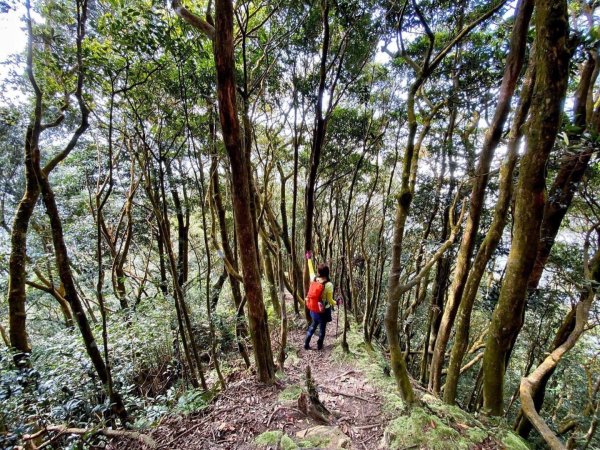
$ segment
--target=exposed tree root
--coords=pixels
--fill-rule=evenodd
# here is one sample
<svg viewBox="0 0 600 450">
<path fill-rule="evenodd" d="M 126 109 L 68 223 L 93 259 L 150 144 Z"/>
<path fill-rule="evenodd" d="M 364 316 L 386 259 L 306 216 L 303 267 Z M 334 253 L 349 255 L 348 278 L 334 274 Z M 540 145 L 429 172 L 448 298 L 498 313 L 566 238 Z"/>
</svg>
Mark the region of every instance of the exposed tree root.
<svg viewBox="0 0 600 450">
<path fill-rule="evenodd" d="M 27 442 L 26 449 L 35 450 L 41 449 L 49 445 L 53 442 L 60 436 L 66 434 L 75 434 L 80 435 L 91 434 L 100 434 L 112 438 L 126 438 L 139 441 L 147 447 L 153 449 L 157 448 L 157 444 L 150 436 L 134 431 L 120 430 L 116 430 L 105 428 L 97 429 L 75 428 L 70 428 L 63 425 L 50 425 L 33 434 L 27 434 L 23 436 L 23 440 Z M 43 434 L 57 432 L 58 434 L 37 447 L 32 441 Z"/>
</svg>

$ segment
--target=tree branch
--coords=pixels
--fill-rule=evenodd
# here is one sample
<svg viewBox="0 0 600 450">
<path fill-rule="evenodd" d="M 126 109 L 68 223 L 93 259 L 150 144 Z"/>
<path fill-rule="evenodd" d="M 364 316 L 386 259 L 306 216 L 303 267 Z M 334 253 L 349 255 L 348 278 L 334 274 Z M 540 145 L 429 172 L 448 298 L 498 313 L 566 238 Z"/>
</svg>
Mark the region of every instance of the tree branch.
<svg viewBox="0 0 600 450">
<path fill-rule="evenodd" d="M 201 32 L 210 39 L 214 41 L 215 35 L 215 29 L 209 22 L 194 14 L 182 5 L 180 0 L 172 0 L 171 5 L 177 15 L 190 25 L 195 28 Z"/>
</svg>

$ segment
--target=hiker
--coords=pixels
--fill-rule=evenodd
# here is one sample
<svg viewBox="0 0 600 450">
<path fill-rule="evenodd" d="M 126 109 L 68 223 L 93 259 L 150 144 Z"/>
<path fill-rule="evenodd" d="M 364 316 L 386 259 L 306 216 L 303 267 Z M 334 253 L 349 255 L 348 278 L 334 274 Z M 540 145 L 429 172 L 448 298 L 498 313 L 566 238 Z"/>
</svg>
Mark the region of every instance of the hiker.
<svg viewBox="0 0 600 450">
<path fill-rule="evenodd" d="M 319 338 L 317 342 L 317 346 L 318 350 L 322 350 L 325 337 L 327 323 L 332 321 L 332 311 L 336 303 L 333 299 L 333 284 L 330 280 L 329 273 L 329 267 L 325 264 L 318 264 L 316 278 L 310 251 L 306 255 L 308 262 L 309 274 L 311 281 L 306 299 L 306 305 L 309 310 L 312 321 L 308 329 L 304 343 L 304 349 L 310 349 L 310 341 L 318 325 L 319 328 Z"/>
</svg>

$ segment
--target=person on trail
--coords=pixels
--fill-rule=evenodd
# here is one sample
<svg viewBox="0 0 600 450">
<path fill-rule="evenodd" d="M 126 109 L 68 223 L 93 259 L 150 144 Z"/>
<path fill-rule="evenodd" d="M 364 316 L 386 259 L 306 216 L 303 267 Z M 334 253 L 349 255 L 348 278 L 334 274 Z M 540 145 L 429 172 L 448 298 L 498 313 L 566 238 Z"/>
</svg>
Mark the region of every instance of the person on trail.
<svg viewBox="0 0 600 450">
<path fill-rule="evenodd" d="M 332 314 L 333 308 L 336 304 L 333 298 L 333 294 L 334 288 L 329 276 L 329 267 L 325 264 L 320 264 L 317 268 L 317 276 L 315 276 L 311 252 L 307 252 L 306 256 L 308 261 L 309 274 L 311 281 L 306 299 L 306 305 L 309 310 L 312 321 L 308 329 L 304 343 L 304 347 L 306 350 L 310 349 L 310 341 L 318 326 L 319 328 L 319 338 L 317 342 L 317 346 L 318 350 L 322 350 L 326 332 L 326 324 L 332 321 Z"/>
</svg>

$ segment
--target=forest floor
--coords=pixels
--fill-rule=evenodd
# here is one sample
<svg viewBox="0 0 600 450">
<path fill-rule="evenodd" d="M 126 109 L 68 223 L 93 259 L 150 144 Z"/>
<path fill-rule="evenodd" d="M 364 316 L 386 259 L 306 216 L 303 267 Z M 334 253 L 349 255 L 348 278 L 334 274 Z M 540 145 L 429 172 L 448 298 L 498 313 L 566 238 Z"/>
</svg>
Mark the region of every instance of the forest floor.
<svg viewBox="0 0 600 450">
<path fill-rule="evenodd" d="M 285 373 L 273 385 L 259 384 L 254 374 L 246 370 L 233 371 L 227 378 L 227 386 L 204 410 L 183 416 L 171 416 L 164 418 L 154 429 L 143 431 L 154 440 L 157 448 L 169 450 L 204 449 L 236 449 L 289 450 L 303 448 L 351 449 L 488 450 L 529 450 L 527 443 L 514 434 L 506 422 L 474 416 L 457 407 L 446 405 L 414 383 L 420 405 L 408 410 L 399 396 L 383 355 L 379 351 L 367 349 L 358 333 L 354 330 L 347 333 L 351 354 L 344 354 L 341 348 L 341 332 L 336 336 L 334 323 L 329 327 L 323 351 L 316 351 L 316 335 L 313 339 L 312 350 L 304 350 L 303 343 L 306 323 L 298 318 L 289 328 Z M 305 412 L 307 387 L 305 370 L 309 364 L 321 403 L 331 412 L 329 423 L 324 424 Z M 113 440 L 105 447 L 109 450 L 140 449 L 148 448 L 136 440 L 123 438 Z"/>
<path fill-rule="evenodd" d="M 307 364 L 311 366 L 312 376 L 319 392 L 319 398 L 332 415 L 329 432 L 334 431 L 341 440 L 331 448 L 373 449 L 378 447 L 389 418 L 383 412 L 383 401 L 376 388 L 369 383 L 365 375 L 351 360 L 343 361 L 333 355 L 334 348 L 339 345 L 335 335 L 335 326 L 329 326 L 323 350 L 316 351 L 316 334 L 309 350 L 303 348 L 304 331 L 300 329 L 291 329 L 288 336 L 288 356 L 285 367 L 285 374 L 273 385 L 260 384 L 254 375 L 246 371 L 238 371 L 229 376 L 227 389 L 219 394 L 209 407 L 199 413 L 165 419 L 159 426 L 148 433 L 156 442 L 159 448 L 170 449 L 233 449 L 286 448 L 285 441 L 279 442 L 284 435 L 307 439 L 323 428 L 315 428 L 323 424 L 303 413 L 298 407 L 298 399 L 306 383 L 305 373 Z M 129 440 L 121 440 L 110 443 L 108 448 L 119 449 L 145 448 L 141 443 Z M 272 431 L 259 438 L 265 445 L 258 445 L 255 438 L 267 431 Z M 269 439 L 274 439 L 273 445 L 269 446 Z"/>
</svg>

